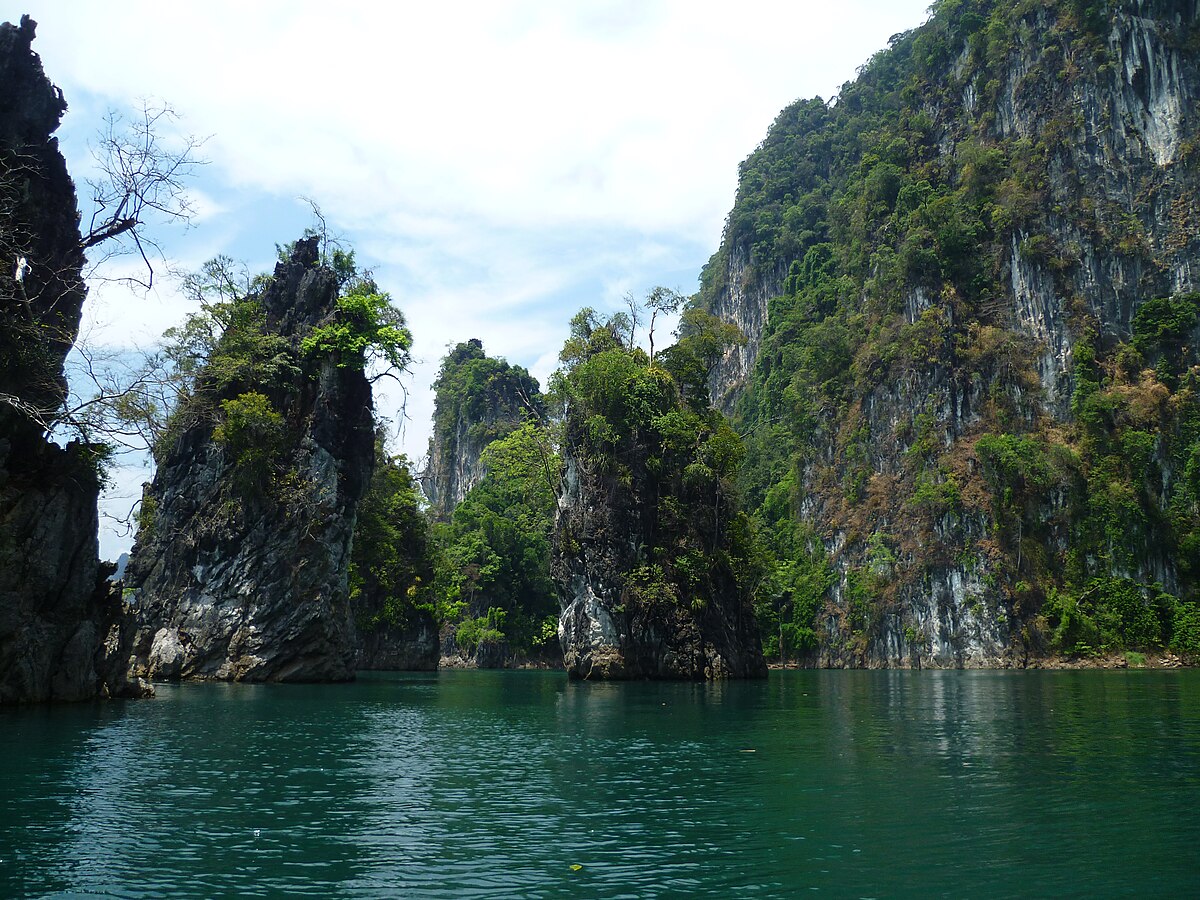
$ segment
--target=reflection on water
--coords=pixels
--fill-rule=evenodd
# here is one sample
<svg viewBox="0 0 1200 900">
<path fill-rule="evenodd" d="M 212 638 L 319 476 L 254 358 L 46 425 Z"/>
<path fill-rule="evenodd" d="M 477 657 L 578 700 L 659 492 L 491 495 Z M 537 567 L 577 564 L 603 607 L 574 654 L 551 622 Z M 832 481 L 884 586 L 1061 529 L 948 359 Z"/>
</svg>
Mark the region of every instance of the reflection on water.
<svg viewBox="0 0 1200 900">
<path fill-rule="evenodd" d="M 277 896 L 790 896 L 811 890 L 841 896 L 1188 895 L 1200 891 L 1196 849 L 1200 835 L 1200 678 L 1196 672 L 890 672 L 777 672 L 764 684 L 589 684 L 542 672 L 447 672 L 435 675 L 381 674 L 348 686 L 165 685 L 154 702 L 0 711 L 0 746 L 9 767 L 0 789 L 0 897 L 90 893 L 127 897 Z"/>
</svg>

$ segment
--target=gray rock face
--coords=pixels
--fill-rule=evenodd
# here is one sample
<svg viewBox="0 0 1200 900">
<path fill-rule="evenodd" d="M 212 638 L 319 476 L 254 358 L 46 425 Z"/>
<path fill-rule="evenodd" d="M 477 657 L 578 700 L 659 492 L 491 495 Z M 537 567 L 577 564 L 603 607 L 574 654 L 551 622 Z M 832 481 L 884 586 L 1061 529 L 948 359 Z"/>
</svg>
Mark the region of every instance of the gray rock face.
<svg viewBox="0 0 1200 900">
<path fill-rule="evenodd" d="M 120 651 L 120 598 L 109 596 L 98 557 L 97 476 L 90 449 L 74 442 L 64 449 L 46 440 L 40 420 L 48 418 L 65 398 L 64 360 L 75 340 L 85 295 L 75 192 L 53 134 L 66 107 L 60 92 L 47 80 L 31 45 L 37 25 L 26 16 L 19 26 L 0 24 L 0 199 L 0 395 L 0 579 L 0 703 L 88 699 L 104 693 L 140 693 L 140 686 L 124 684 L 122 665 L 113 672 L 105 648 Z M 28 270 L 19 282 L 13 275 L 18 256 L 27 259 Z"/>
<path fill-rule="evenodd" d="M 710 312 L 720 318 L 737 325 L 746 337 L 745 344 L 730 347 L 712 373 L 709 386 L 714 405 L 729 412 L 746 384 L 754 366 L 763 330 L 767 320 L 769 300 L 781 291 L 785 273 L 780 267 L 772 267 L 765 271 L 756 270 L 749 264 L 749 248 L 740 243 L 727 247 L 727 254 L 714 261 L 725 266 L 722 280 L 723 288 L 712 295 Z"/>
<path fill-rule="evenodd" d="M 413 619 L 402 626 L 385 625 L 369 631 L 359 631 L 356 642 L 356 654 L 355 666 L 356 670 L 415 671 L 431 671 L 437 669 L 440 655 L 440 646 L 437 626 L 429 612 L 419 610 L 414 612 Z"/>
<path fill-rule="evenodd" d="M 431 438 L 428 467 L 421 478 L 422 488 L 437 518 L 444 520 L 448 519 L 457 505 L 465 498 L 470 489 L 480 482 L 486 473 L 481 463 L 481 457 L 487 443 L 471 435 L 470 430 L 471 425 L 466 416 L 461 413 L 456 417 L 453 430 L 446 441 L 436 441 Z"/>
<path fill-rule="evenodd" d="M 130 670 L 155 680 L 187 678 L 258 681 L 334 681 L 352 678 L 354 655 L 347 589 L 347 567 L 357 505 L 372 472 L 374 441 L 370 386 L 360 369 L 302 358 L 297 348 L 304 334 L 335 308 L 339 290 L 334 273 L 318 264 L 316 239 L 299 241 L 291 258 L 277 266 L 272 283 L 258 299 L 266 316 L 266 330 L 288 339 L 299 372 L 269 385 L 248 386 L 269 395 L 286 420 L 286 436 L 278 471 L 286 473 L 261 496 L 248 498 L 238 490 L 227 453 L 213 438 L 214 421 L 202 419 L 185 431 L 161 463 L 143 498 L 154 510 L 148 534 L 140 534 L 125 575 L 139 625 Z"/>
<path fill-rule="evenodd" d="M 147 692 L 145 685 L 126 681 L 121 648 L 129 639 L 119 588 L 112 591 L 105 580 L 108 572 L 97 560 L 97 498 L 99 486 L 79 446 L 62 449 L 50 443 L 36 454 L 16 459 L 0 451 L 3 484 L 0 488 L 0 703 L 85 700 L 102 695 L 140 696 Z"/>
<path fill-rule="evenodd" d="M 565 668 L 572 677 L 587 679 L 705 679 L 766 677 L 767 672 L 756 625 L 748 599 L 713 569 L 707 593 L 711 600 L 698 609 L 675 603 L 647 603 L 634 598 L 628 590 L 630 574 L 645 560 L 641 552 L 657 531 L 657 504 L 651 499 L 644 467 L 629 485 L 591 471 L 572 454 L 569 439 L 563 453 L 568 465 L 556 520 L 552 571 L 562 593 L 559 635 Z"/>
</svg>

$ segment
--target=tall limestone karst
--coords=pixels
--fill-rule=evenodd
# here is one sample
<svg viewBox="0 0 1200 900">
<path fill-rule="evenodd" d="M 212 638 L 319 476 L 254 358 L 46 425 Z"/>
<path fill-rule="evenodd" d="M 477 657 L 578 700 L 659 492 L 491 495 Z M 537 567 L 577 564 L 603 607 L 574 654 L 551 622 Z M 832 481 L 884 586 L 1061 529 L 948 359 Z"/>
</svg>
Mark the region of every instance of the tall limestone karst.
<svg viewBox="0 0 1200 900">
<path fill-rule="evenodd" d="M 421 478 L 421 485 L 437 520 L 447 520 L 472 487 L 486 474 L 481 464 L 482 453 L 489 443 L 508 434 L 521 423 L 524 414 L 540 415 L 542 402 L 539 386 L 524 368 L 511 365 L 504 360 L 487 356 L 479 339 L 474 338 L 455 346 L 445 358 L 434 384 L 435 402 L 433 433 L 430 438 L 427 467 Z"/>
<path fill-rule="evenodd" d="M 1200 295 L 1200 112 L 1200 4 L 1192 0 L 939 0 L 925 26 L 895 37 L 831 103 L 801 100 L 783 111 L 758 149 L 741 165 L 738 195 L 720 248 L 704 270 L 698 304 L 745 329 L 750 341 L 729 353 L 709 385 L 749 444 L 743 485 L 779 561 L 760 598 L 770 652 L 827 665 L 1021 665 L 1049 656 L 1087 657 L 1108 651 L 1200 652 Z"/>
<path fill-rule="evenodd" d="M 492 668 L 528 664 L 558 665 L 561 659 L 555 634 L 557 596 L 549 575 L 550 540 L 559 463 L 547 425 L 540 385 L 525 369 L 486 355 L 478 339 L 456 345 L 444 360 L 435 385 L 435 412 L 428 464 L 422 483 L 436 519 L 432 531 L 435 565 L 433 596 L 441 614 L 442 665 Z"/>
<path fill-rule="evenodd" d="M 367 293 L 346 304 L 335 271 L 319 263 L 318 239 L 299 240 L 263 288 L 223 307 L 224 331 L 157 449 L 157 474 L 144 493 L 138 538 L 125 575 L 139 622 L 132 671 L 157 679 L 196 678 L 257 681 L 333 681 L 353 677 L 354 651 L 347 576 L 356 509 L 372 475 L 375 441 L 371 391 L 360 350 L 333 348 L 337 336 L 368 328 L 362 301 L 378 296 Z"/>
<path fill-rule="evenodd" d="M 84 262 L 74 187 L 53 135 L 67 106 L 61 94 L 47 79 L 31 46 L 37 24 L 25 16 L 19 26 L 0 24 L 0 244 L 0 702 L 86 699 L 104 692 L 121 693 L 130 689 L 107 669 L 104 643 L 109 636 L 118 641 L 119 598 L 111 597 L 97 553 L 100 448 L 78 440 L 61 447 L 47 440 L 48 425 L 55 420 L 66 395 L 63 363 L 76 340 L 86 290 L 80 273 Z"/>
<path fill-rule="evenodd" d="M 561 594 L 560 638 L 566 669 L 574 678 L 599 679 L 764 677 L 767 673 L 750 595 L 760 576 L 749 519 L 739 510 L 734 480 L 743 445 L 720 413 L 710 408 L 695 338 L 684 338 L 651 361 L 613 322 L 601 323 L 587 310 L 576 318 L 553 389 L 564 410 L 562 453 L 566 469 L 555 522 L 552 569 Z"/>
</svg>

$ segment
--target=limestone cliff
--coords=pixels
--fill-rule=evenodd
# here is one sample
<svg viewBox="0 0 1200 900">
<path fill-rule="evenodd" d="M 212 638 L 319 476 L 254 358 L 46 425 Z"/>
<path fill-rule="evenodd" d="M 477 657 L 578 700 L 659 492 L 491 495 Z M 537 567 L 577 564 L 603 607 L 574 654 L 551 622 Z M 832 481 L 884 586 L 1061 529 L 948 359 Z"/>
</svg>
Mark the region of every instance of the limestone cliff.
<svg viewBox="0 0 1200 900">
<path fill-rule="evenodd" d="M 336 314 L 339 286 L 334 272 L 319 264 L 316 238 L 296 242 L 291 257 L 279 263 L 266 288 L 237 304 L 214 361 L 200 375 L 190 403 L 176 413 L 178 432 L 161 456 L 153 483 L 145 490 L 139 535 L 126 572 L 139 625 L 131 669 L 154 679 L 188 678 L 256 681 L 333 681 L 353 676 L 354 651 L 346 575 L 357 506 L 370 478 L 375 454 L 371 388 L 360 366 L 339 364 L 339 358 L 301 352 L 303 338 Z"/>
<path fill-rule="evenodd" d="M 568 360 L 559 387 L 565 405 L 562 453 L 566 468 L 555 521 L 552 572 L 560 592 L 559 636 L 566 668 L 573 677 L 601 679 L 762 677 L 767 671 L 750 597 L 757 575 L 748 520 L 740 510 L 732 484 L 742 446 L 721 415 L 709 408 L 701 389 L 686 399 L 678 376 L 689 360 L 686 338 L 662 354 L 656 366 L 639 350 L 630 350 L 609 326 L 579 329 L 570 344 L 588 347 L 577 359 Z"/>
<path fill-rule="evenodd" d="M 524 415 L 540 415 L 542 401 L 538 384 L 525 369 L 486 355 L 481 341 L 473 338 L 456 346 L 446 357 L 434 385 L 435 395 L 434 429 L 429 442 L 428 461 L 420 482 L 436 519 L 447 520 L 455 508 L 485 474 L 481 461 L 483 451 L 489 443 L 509 433 L 520 424 Z"/>
<path fill-rule="evenodd" d="M 0 24 L 0 202 L 0 702 L 85 699 L 107 692 L 137 691 L 109 670 L 104 642 L 119 646 L 120 598 L 109 596 L 97 546 L 98 448 L 75 441 L 63 448 L 47 440 L 46 425 L 54 420 L 65 398 L 64 361 L 76 338 L 86 290 L 80 273 L 83 263 L 75 191 L 53 134 L 66 107 L 62 95 L 46 78 L 31 45 L 37 25 L 25 16 L 19 26 Z"/>
<path fill-rule="evenodd" d="M 418 611 L 412 618 L 399 625 L 384 624 L 368 629 L 359 629 L 356 641 L 355 669 L 361 671 L 377 670 L 386 671 L 432 671 L 438 668 L 440 653 L 438 629 L 431 614 L 425 611 Z"/>
<path fill-rule="evenodd" d="M 1196 290 L 1200 252 L 1198 101 L 1200 97 L 1200 6 L 1193 0 L 1130 0 L 1105 4 L 966 0 L 935 3 L 929 23 L 892 41 L 831 104 L 802 100 L 782 112 L 761 146 L 745 163 L 721 248 L 705 269 L 699 304 L 743 326 L 751 341 L 728 355 L 709 385 L 751 443 L 745 483 L 784 561 L 803 561 L 804 584 L 792 572 L 771 600 L 784 646 L 812 661 L 828 665 L 1014 665 L 1055 654 L 1081 655 L 1123 647 L 1187 647 L 1197 586 L 1193 538 L 1197 506 L 1187 471 L 1194 447 L 1197 326 L 1188 292 Z"/>
<path fill-rule="evenodd" d="M 706 556 L 701 597 L 668 599 L 649 596 L 639 579 L 646 570 L 646 544 L 664 524 L 658 517 L 658 506 L 647 494 L 653 490 L 644 471 L 628 489 L 611 477 L 568 455 L 568 468 L 557 523 L 553 571 L 563 590 L 559 632 L 565 668 L 571 676 L 587 679 L 708 679 L 758 677 L 767 675 L 756 625 L 747 596 L 713 554 Z"/>
</svg>

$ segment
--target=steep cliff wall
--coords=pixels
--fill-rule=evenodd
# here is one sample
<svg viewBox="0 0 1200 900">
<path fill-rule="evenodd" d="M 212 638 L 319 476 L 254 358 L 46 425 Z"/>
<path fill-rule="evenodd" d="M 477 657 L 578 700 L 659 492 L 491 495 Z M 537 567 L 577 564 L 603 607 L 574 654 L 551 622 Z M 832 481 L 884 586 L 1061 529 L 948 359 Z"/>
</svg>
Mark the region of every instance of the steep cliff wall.
<svg viewBox="0 0 1200 900">
<path fill-rule="evenodd" d="M 803 561 L 763 603 L 784 627 L 772 651 L 830 665 L 1012 665 L 1052 654 L 1082 655 L 1125 647 L 1188 649 L 1198 582 L 1191 559 L 1197 504 L 1187 472 L 1196 439 L 1196 323 L 1191 303 L 1200 255 L 1198 101 L 1200 94 L 1198 3 L 1148 0 L 1106 4 L 957 1 L 936 4 L 929 22 L 875 56 L 832 105 L 805 100 L 782 112 L 762 145 L 746 162 L 722 247 L 705 270 L 699 304 L 758 331 L 741 354 L 729 353 L 709 387 L 732 409 L 751 449 L 744 482 L 781 560 Z"/>
<path fill-rule="evenodd" d="M 0 24 L 0 207 L 0 622 L 0 702 L 85 699 L 106 692 L 137 691 L 110 672 L 103 647 L 107 638 L 119 645 L 120 599 L 109 598 L 98 558 L 96 504 L 99 488 L 96 448 L 75 442 L 64 448 L 46 440 L 45 423 L 53 421 L 65 397 L 64 361 L 75 340 L 85 296 L 75 191 L 53 134 L 66 107 L 60 92 L 47 80 L 31 47 L 36 25 L 26 16 L 19 26 Z"/>
<path fill-rule="evenodd" d="M 179 432 L 165 451 L 143 500 L 142 526 L 126 572 L 139 627 L 131 667 L 134 672 L 158 679 L 197 678 L 258 681 L 326 681 L 352 678 L 354 655 L 346 573 L 357 506 L 370 478 L 374 456 L 374 429 L 370 386 L 361 368 L 332 356 L 302 352 L 302 339 L 336 315 L 339 288 L 334 272 L 318 264 L 317 238 L 297 242 L 290 258 L 280 263 L 266 289 L 232 307 L 229 326 L 187 404 L 175 414 Z"/>
<path fill-rule="evenodd" d="M 571 676 L 586 679 L 706 679 L 763 677 L 767 674 L 754 619 L 745 591 L 715 558 L 719 550 L 707 555 L 712 569 L 700 576 L 706 584 L 693 586 L 689 596 L 680 597 L 652 583 L 663 572 L 652 573 L 654 555 L 645 542 L 665 525 L 659 521 L 651 475 L 643 470 L 627 488 L 609 474 L 568 454 L 567 475 L 558 513 L 553 571 L 563 593 L 559 630 L 564 665 Z"/>
<path fill-rule="evenodd" d="M 482 453 L 489 443 L 511 432 L 528 415 L 540 416 L 542 402 L 539 386 L 525 369 L 486 355 L 481 340 L 471 339 L 457 345 L 447 356 L 434 384 L 435 396 L 434 429 L 430 439 L 427 466 L 420 483 L 437 519 L 446 520 L 472 487 L 486 474 L 481 464 Z"/>
</svg>

